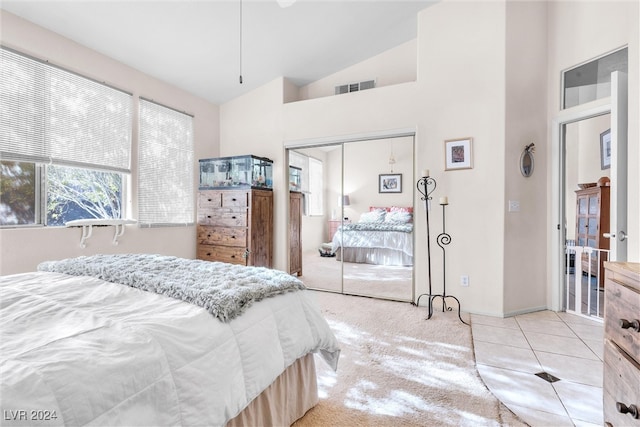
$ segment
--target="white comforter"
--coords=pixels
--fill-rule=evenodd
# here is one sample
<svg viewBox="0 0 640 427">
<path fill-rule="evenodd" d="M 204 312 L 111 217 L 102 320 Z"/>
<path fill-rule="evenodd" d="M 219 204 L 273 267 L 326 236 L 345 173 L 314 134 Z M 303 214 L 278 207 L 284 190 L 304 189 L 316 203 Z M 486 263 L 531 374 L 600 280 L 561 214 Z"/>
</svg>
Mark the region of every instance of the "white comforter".
<svg viewBox="0 0 640 427">
<path fill-rule="evenodd" d="M 409 256 L 413 256 L 413 237 L 412 233 L 393 231 L 361 230 L 343 230 L 339 228 L 334 235 L 332 242 L 332 252 L 335 253 L 340 247 L 351 248 L 371 248 L 392 249 L 403 252 Z"/>
<path fill-rule="evenodd" d="M 336 370 L 339 350 L 337 341 L 307 291 L 292 292 L 255 303 L 246 313 L 228 323 L 222 323 L 202 308 L 171 298 L 88 277 L 75 277 L 57 273 L 40 272 L 0 277 L 0 424 L 8 426 L 25 425 L 223 425 L 238 413 L 296 359 L 312 351 L 319 351 L 331 366 Z"/>
</svg>

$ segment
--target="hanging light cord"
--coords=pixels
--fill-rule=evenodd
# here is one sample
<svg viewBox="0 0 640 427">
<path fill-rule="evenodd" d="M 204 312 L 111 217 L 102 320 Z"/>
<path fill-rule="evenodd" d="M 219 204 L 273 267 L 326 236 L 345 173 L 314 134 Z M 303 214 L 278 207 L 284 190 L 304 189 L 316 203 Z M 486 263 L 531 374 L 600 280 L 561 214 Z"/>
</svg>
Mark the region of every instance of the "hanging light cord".
<svg viewBox="0 0 640 427">
<path fill-rule="evenodd" d="M 239 35 L 240 35 L 239 39 L 240 43 L 239 50 L 240 55 L 239 62 L 239 83 L 243 85 L 242 68 L 242 33 L 243 33 L 242 29 L 242 25 L 243 5 L 242 0 L 240 0 L 240 24 Z"/>
</svg>

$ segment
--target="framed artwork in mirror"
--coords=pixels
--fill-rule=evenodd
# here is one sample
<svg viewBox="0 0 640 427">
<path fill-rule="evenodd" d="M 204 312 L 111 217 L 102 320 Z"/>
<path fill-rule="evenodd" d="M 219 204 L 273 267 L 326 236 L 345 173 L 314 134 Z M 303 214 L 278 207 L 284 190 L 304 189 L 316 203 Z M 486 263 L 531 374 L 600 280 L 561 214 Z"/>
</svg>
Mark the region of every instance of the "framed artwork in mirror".
<svg viewBox="0 0 640 427">
<path fill-rule="evenodd" d="M 379 193 L 402 193 L 402 174 L 379 174 Z"/>
</svg>

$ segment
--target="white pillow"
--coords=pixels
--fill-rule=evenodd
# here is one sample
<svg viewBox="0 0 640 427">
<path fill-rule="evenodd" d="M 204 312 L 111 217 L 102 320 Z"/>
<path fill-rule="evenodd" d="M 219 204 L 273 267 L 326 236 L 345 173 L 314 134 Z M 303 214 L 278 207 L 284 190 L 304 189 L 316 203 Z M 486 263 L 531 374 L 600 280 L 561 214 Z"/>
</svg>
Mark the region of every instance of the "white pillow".
<svg viewBox="0 0 640 427">
<path fill-rule="evenodd" d="M 361 214 L 359 222 L 382 222 L 385 220 L 385 216 L 386 212 L 381 210 L 377 210 L 373 211 L 367 212 Z"/>
<path fill-rule="evenodd" d="M 389 222 L 404 223 L 408 223 L 412 222 L 412 213 L 408 212 L 400 211 L 394 211 L 386 214 L 385 222 Z"/>
</svg>

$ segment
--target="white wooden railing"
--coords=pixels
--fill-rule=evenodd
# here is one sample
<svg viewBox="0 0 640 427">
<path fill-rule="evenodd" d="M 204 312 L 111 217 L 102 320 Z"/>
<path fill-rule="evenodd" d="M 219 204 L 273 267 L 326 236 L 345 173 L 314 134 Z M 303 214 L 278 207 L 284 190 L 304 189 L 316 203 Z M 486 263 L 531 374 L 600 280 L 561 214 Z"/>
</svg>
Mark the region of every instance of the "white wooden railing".
<svg viewBox="0 0 640 427">
<path fill-rule="evenodd" d="M 567 245 L 565 252 L 565 303 L 566 311 L 585 316 L 603 319 L 604 287 L 604 275 L 601 264 L 609 259 L 609 250 L 571 245 Z"/>
</svg>

